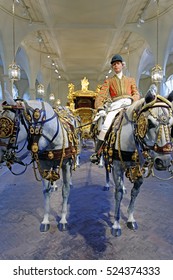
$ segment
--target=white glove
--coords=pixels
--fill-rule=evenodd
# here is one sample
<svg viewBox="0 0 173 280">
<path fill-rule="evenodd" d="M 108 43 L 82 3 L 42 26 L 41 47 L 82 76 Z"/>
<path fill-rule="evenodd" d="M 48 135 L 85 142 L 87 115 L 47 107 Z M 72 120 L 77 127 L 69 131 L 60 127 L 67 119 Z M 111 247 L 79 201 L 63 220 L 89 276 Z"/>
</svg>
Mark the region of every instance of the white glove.
<svg viewBox="0 0 173 280">
<path fill-rule="evenodd" d="M 97 114 L 101 117 L 105 117 L 106 115 L 106 114 L 105 110 L 100 110 Z"/>
</svg>

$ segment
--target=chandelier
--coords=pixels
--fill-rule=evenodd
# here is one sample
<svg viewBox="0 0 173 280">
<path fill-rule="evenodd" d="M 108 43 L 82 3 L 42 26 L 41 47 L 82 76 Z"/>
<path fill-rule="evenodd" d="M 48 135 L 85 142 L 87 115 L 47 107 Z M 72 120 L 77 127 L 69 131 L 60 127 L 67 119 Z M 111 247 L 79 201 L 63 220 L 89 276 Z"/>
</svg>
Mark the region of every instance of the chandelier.
<svg viewBox="0 0 173 280">
<path fill-rule="evenodd" d="M 151 78 L 153 83 L 158 83 L 162 82 L 163 78 L 163 71 L 160 65 L 156 64 L 158 65 L 155 65 L 152 69 L 151 74 Z"/>
<path fill-rule="evenodd" d="M 61 102 L 61 100 L 59 99 L 57 99 L 56 104 L 58 106 L 60 106 Z"/>
<path fill-rule="evenodd" d="M 55 97 L 53 93 L 50 93 L 49 98 L 50 101 L 54 101 L 55 99 Z"/>
<path fill-rule="evenodd" d="M 159 51 L 158 53 L 159 47 L 159 27 L 158 23 L 160 22 L 158 22 L 159 16 L 159 0 L 157 0 L 157 16 L 156 20 L 157 24 L 157 38 L 156 42 L 157 46 L 156 52 L 157 58 L 157 64 L 152 68 L 151 73 L 151 79 L 153 83 L 157 84 L 161 82 L 162 82 L 163 78 L 163 72 L 162 68 L 158 63 L 158 59 Z"/>
<path fill-rule="evenodd" d="M 20 80 L 21 74 L 19 64 L 18 66 L 15 62 L 15 4 L 15 0 L 13 0 L 12 10 L 13 20 L 13 60 L 12 64 L 9 65 L 8 69 L 8 73 L 9 79 L 13 81 L 17 81 Z"/>
<path fill-rule="evenodd" d="M 45 93 L 44 86 L 43 84 L 39 83 L 37 87 L 37 92 L 39 95 L 44 96 Z"/>
</svg>

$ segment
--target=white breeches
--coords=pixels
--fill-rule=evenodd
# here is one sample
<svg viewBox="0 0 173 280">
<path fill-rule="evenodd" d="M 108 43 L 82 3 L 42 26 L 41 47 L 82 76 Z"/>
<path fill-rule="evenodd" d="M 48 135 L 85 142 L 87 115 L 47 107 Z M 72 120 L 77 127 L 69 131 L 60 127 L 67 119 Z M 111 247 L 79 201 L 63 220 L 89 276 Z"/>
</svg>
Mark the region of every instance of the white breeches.
<svg viewBox="0 0 173 280">
<path fill-rule="evenodd" d="M 98 139 L 103 141 L 106 134 L 108 130 L 111 125 L 114 118 L 118 113 L 121 109 L 132 104 L 132 102 L 131 98 L 125 98 L 121 99 L 112 103 L 110 107 L 110 112 L 108 112 L 108 113 L 105 120 L 101 131 L 100 132 L 98 136 Z"/>
</svg>

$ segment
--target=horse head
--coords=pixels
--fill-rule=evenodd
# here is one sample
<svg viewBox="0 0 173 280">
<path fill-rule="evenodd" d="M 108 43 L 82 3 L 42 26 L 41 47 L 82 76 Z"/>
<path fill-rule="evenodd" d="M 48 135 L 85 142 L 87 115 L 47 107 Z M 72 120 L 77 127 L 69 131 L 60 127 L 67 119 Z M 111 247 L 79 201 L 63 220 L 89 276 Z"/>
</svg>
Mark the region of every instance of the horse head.
<svg viewBox="0 0 173 280">
<path fill-rule="evenodd" d="M 15 155 L 17 150 L 19 150 L 20 144 L 25 140 L 27 136 L 27 132 L 24 128 L 21 122 L 21 118 L 23 113 L 23 109 L 24 109 L 22 104 L 20 100 L 16 102 L 12 100 L 7 97 L 8 102 L 4 101 L 2 104 L 2 110 L 0 113 L 0 163 L 7 162 L 7 164 L 10 164 L 16 162 L 21 163 L 19 159 L 17 159 Z"/>
<path fill-rule="evenodd" d="M 170 95 L 167 99 L 162 96 L 158 95 L 153 92 L 149 91 L 145 97 L 145 101 L 142 106 L 143 107 L 138 108 L 138 112 L 136 113 L 135 128 L 135 133 L 136 145 L 140 145 L 143 150 L 147 151 L 149 155 L 153 160 L 154 166 L 157 170 L 165 170 L 171 165 L 172 159 L 172 149 L 173 151 L 171 135 L 173 123 L 172 108 L 171 98 Z"/>
</svg>

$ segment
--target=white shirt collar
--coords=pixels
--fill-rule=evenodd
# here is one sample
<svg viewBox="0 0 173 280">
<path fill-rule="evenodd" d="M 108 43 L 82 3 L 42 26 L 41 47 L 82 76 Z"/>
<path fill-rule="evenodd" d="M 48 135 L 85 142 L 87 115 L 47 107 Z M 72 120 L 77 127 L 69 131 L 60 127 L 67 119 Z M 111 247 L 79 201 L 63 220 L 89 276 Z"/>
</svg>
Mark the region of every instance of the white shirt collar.
<svg viewBox="0 0 173 280">
<path fill-rule="evenodd" d="M 115 75 L 120 79 L 121 79 L 123 75 L 122 71 L 119 73 Z"/>
</svg>

